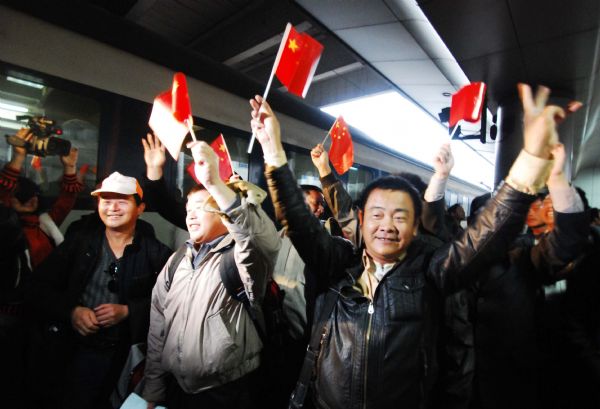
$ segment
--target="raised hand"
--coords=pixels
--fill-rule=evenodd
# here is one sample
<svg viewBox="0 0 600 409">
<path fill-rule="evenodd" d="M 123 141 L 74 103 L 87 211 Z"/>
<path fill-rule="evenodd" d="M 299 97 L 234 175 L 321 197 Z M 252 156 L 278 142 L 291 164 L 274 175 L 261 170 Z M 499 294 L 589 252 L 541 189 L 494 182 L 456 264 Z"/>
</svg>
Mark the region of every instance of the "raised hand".
<svg viewBox="0 0 600 409">
<path fill-rule="evenodd" d="M 524 150 L 533 155 L 545 159 L 551 159 L 551 149 L 559 142 L 557 128 L 557 124 L 563 121 L 566 117 L 568 112 L 574 112 L 583 105 L 575 101 L 569 104 L 566 111 L 561 107 L 554 105 L 546 105 L 550 94 L 550 89 L 543 86 L 539 86 L 534 98 L 530 86 L 526 84 L 519 84 L 519 93 L 523 108 L 524 113 L 523 117 L 524 125 Z"/>
<path fill-rule="evenodd" d="M 60 159 L 63 165 L 64 173 L 67 174 L 76 174 L 76 168 L 78 156 L 78 148 L 71 147 L 69 154 L 65 156 L 61 156 Z"/>
<path fill-rule="evenodd" d="M 311 158 L 314 165 L 317 169 L 321 178 L 328 175 L 332 172 L 329 161 L 329 157 L 322 144 L 317 144 L 311 151 Z"/>
<path fill-rule="evenodd" d="M 151 133 L 148 133 L 146 139 L 142 138 L 142 143 L 144 150 L 144 158 L 146 165 L 147 177 L 151 180 L 157 180 L 161 178 L 163 174 L 163 169 L 166 159 L 165 147 L 161 144 L 160 140 Z"/>
<path fill-rule="evenodd" d="M 262 97 L 257 95 L 255 98 L 250 100 L 250 104 L 252 108 L 251 117 L 252 115 L 251 125 L 253 132 L 261 145 L 265 156 L 274 155 L 284 151 L 281 143 L 280 128 L 278 120 L 267 102 Z"/>
<path fill-rule="evenodd" d="M 433 164 L 434 170 L 436 175 L 443 178 L 447 178 L 450 174 L 455 162 L 452 154 L 451 147 L 449 142 L 442 144 L 434 157 Z"/>
<path fill-rule="evenodd" d="M 549 176 L 547 181 L 547 185 L 551 188 L 558 187 L 568 187 L 569 185 L 567 178 L 564 172 L 564 166 L 566 162 L 566 154 L 564 145 L 562 143 L 558 143 L 551 149 L 551 154 L 554 158 L 554 162 Z"/>
<path fill-rule="evenodd" d="M 196 165 L 196 175 L 201 184 L 205 186 L 207 189 L 221 182 L 219 172 L 219 163 L 218 165 L 219 158 L 212 148 L 205 141 L 194 141 L 187 144 L 187 148 L 191 149 L 193 158 Z"/>
</svg>

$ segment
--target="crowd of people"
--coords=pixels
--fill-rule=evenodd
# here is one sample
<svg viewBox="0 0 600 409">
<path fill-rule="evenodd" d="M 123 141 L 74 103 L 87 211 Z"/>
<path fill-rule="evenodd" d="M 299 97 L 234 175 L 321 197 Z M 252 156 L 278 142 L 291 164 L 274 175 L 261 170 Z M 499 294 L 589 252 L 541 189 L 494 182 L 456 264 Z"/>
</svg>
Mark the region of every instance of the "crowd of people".
<svg viewBox="0 0 600 409">
<path fill-rule="evenodd" d="M 39 188 L 20 174 L 27 153 L 24 147 L 13 147 L 12 159 L 0 173 L 0 224 L 3 228 L 0 279 L 0 348 L 5 408 L 118 408 L 132 391 L 142 396 L 149 409 L 162 405 L 172 409 L 203 408 L 414 408 L 455 409 L 534 408 L 600 408 L 600 277 L 594 270 L 600 244 L 597 209 L 590 209 L 584 193 L 570 184 L 564 172 L 567 159 L 556 126 L 577 108 L 547 105 L 550 90 L 540 86 L 534 96 L 528 85 L 518 85 L 524 114 L 523 146 L 507 177 L 494 193 L 473 199 L 468 219 L 460 204 L 446 209 L 445 188 L 455 161 L 449 143 L 442 145 L 433 162 L 434 173 L 428 185 L 410 173 L 397 173 L 373 180 L 354 201 L 331 168 L 326 150 L 319 143 L 310 154 L 322 186 L 298 185 L 283 148 L 280 125 L 270 105 L 258 95 L 250 101 L 252 130 L 262 148 L 268 192 L 240 178 L 221 181 L 217 154 L 203 141 L 189 142 L 199 182 L 181 201 L 170 193 L 163 175 L 165 148 L 152 133 L 142 140 L 146 175 L 140 180 L 114 171 L 90 194 L 97 199 L 97 210 L 72 223 L 64 235 L 58 230 L 83 187 L 76 173 L 77 149 L 60 159 L 65 167 L 61 193 L 49 212 L 39 210 Z M 171 249 L 157 239 L 152 225 L 139 218 L 148 203 L 168 222 L 187 230 L 190 237 L 180 249 Z M 260 205 L 270 196 L 280 231 Z M 24 141 L 32 136 L 27 128 L 15 134 Z"/>
</svg>

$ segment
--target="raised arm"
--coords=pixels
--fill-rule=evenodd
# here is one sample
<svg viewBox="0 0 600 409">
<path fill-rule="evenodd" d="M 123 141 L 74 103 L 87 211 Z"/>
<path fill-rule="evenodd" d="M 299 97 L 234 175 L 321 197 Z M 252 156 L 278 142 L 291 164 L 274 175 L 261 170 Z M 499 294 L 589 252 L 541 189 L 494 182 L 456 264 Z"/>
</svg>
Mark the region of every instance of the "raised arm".
<svg viewBox="0 0 600 409">
<path fill-rule="evenodd" d="M 334 217 L 339 224 L 343 231 L 344 237 L 351 241 L 356 247 L 360 247 L 361 241 L 357 212 L 353 207 L 353 201 L 340 180 L 336 178 L 330 167 L 328 154 L 322 145 L 318 143 L 311 151 L 311 158 L 314 165 L 318 171 L 323 190 L 324 197 Z"/>
<path fill-rule="evenodd" d="M 424 202 L 423 211 L 421 217 L 421 225 L 424 230 L 446 243 L 452 241 L 452 236 L 445 222 L 445 200 L 444 200 L 447 181 L 454 164 L 454 158 L 452 154 L 450 143 L 444 143 L 440 147 L 433 160 L 434 173 L 431 178 L 424 195 Z"/>
<path fill-rule="evenodd" d="M 474 224 L 468 227 L 461 237 L 455 240 L 447 247 L 436 252 L 430 269 L 431 277 L 442 291 L 451 292 L 463 288 L 472 282 L 480 271 L 484 271 L 485 267 L 497 260 L 499 256 L 505 253 L 523 225 L 530 204 L 534 199 L 536 194 L 545 184 L 551 169 L 552 150 L 558 143 L 557 123 L 566 117 L 566 112 L 558 106 L 545 106 L 550 92 L 546 87 L 540 87 L 534 99 L 530 87 L 521 83 L 519 88 L 524 112 L 524 140 L 523 149 L 514 163 L 503 185 L 478 216 Z"/>
<path fill-rule="evenodd" d="M 161 216 L 179 228 L 186 229 L 186 225 L 185 221 L 186 215 L 184 203 L 177 200 L 168 190 L 163 175 L 163 169 L 166 159 L 165 148 L 161 143 L 159 139 L 149 132 L 146 139 L 142 138 L 142 143 L 144 150 L 144 158 L 146 165 L 146 179 L 144 185 L 145 201 L 152 207 L 156 209 Z"/>
<path fill-rule="evenodd" d="M 219 213 L 225 226 L 235 241 L 235 260 L 242 280 L 252 301 L 256 290 L 262 295 L 267 277 L 271 275 L 281 243 L 274 224 L 263 211 L 260 204 L 267 194 L 257 187 L 246 182 L 236 182 L 236 191 L 229 187 L 219 176 L 218 157 L 212 148 L 204 141 L 189 143 L 195 162 L 198 166 L 197 175 L 198 179 L 211 195 L 215 205 L 205 204 L 204 210 Z"/>
<path fill-rule="evenodd" d="M 353 261 L 353 247 L 349 241 L 331 236 L 309 210 L 305 204 L 303 194 L 287 164 L 286 156 L 281 143 L 279 123 L 268 103 L 258 96 L 249 101 L 252 107 L 252 128 L 262 147 L 266 165 L 266 175 L 272 200 L 274 204 L 277 219 L 287 228 L 287 234 L 305 263 L 322 281 L 326 281 L 331 276 L 335 277 L 344 274 L 344 265 L 351 265 Z"/>
</svg>

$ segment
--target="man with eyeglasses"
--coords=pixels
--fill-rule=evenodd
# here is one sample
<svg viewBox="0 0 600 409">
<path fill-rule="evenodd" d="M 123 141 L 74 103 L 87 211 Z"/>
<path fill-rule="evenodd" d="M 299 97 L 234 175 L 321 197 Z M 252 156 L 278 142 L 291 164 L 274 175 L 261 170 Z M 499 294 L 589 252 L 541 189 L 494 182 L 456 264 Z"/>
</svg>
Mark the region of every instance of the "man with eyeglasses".
<svg viewBox="0 0 600 409">
<path fill-rule="evenodd" d="M 59 341 L 66 354 L 64 360 L 65 376 L 60 380 L 63 388 L 62 397 L 57 397 L 60 408 L 105 408 L 124 363 L 131 345 L 145 341 L 149 324 L 150 296 L 156 277 L 170 255 L 169 248 L 156 239 L 151 225 L 137 220 L 144 210 L 143 192 L 136 179 L 114 172 L 102 182 L 101 187 L 91 193 L 98 199 L 98 216 L 78 228 L 77 233 L 67 236 L 64 243 L 42 263 L 35 273 L 30 297 L 37 317 L 43 319 L 55 339 Z M 53 367 L 51 371 L 60 379 L 61 368 Z"/>
</svg>

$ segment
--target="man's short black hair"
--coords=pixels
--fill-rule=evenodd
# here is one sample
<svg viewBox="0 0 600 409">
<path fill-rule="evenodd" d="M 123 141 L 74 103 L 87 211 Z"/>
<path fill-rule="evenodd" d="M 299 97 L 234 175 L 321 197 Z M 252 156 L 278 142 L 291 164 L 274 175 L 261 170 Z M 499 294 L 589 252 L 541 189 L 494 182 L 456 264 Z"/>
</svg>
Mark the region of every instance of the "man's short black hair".
<svg viewBox="0 0 600 409">
<path fill-rule="evenodd" d="M 322 189 L 317 186 L 308 184 L 301 184 L 300 186 L 304 193 L 308 193 L 311 191 L 316 191 L 321 194 L 323 194 L 323 193 Z"/>
<path fill-rule="evenodd" d="M 374 180 L 362 191 L 358 201 L 358 207 L 364 211 L 365 206 L 368 199 L 373 190 L 378 189 L 384 190 L 401 191 L 409 194 L 413 203 L 415 214 L 415 222 L 419 221 L 422 210 L 422 202 L 419 193 L 412 183 L 411 183 L 406 179 L 400 176 L 388 175 Z"/>
<path fill-rule="evenodd" d="M 462 205 L 459 203 L 455 203 L 455 204 L 451 206 L 447 209 L 447 213 L 449 214 L 453 214 L 460 206 L 462 209 Z"/>
<path fill-rule="evenodd" d="M 26 203 L 30 198 L 41 195 L 41 191 L 38 185 L 31 180 L 27 178 L 23 177 L 19 177 L 17 182 L 17 186 L 13 196 L 21 203 Z"/>
<path fill-rule="evenodd" d="M 470 213 L 467 219 L 467 224 L 472 224 L 479 209 L 481 209 L 485 204 L 491 197 L 491 193 L 488 192 L 476 197 L 472 200 L 470 209 Z"/>
</svg>

